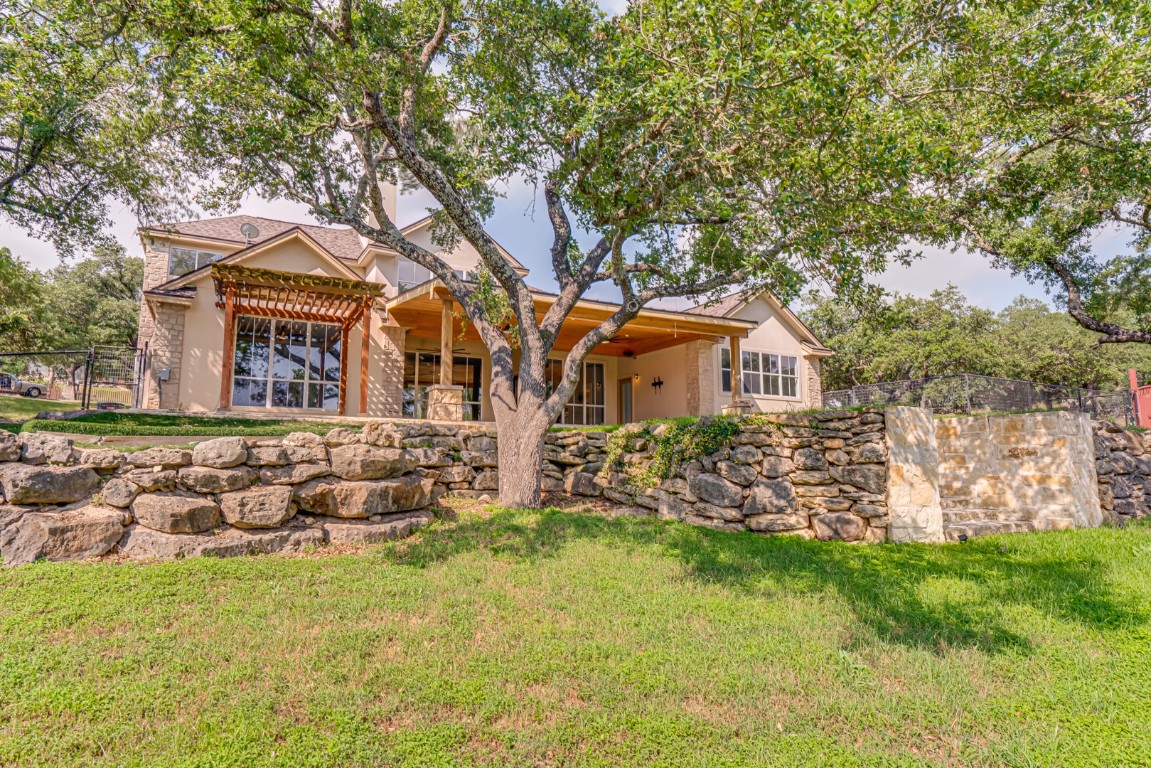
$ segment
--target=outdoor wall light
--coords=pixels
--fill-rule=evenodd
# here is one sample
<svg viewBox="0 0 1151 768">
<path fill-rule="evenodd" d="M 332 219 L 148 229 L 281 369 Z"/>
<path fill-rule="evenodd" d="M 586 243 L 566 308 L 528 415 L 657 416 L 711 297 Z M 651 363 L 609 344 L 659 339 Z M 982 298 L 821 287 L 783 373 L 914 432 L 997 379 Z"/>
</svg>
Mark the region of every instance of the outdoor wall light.
<svg viewBox="0 0 1151 768">
<path fill-rule="evenodd" d="M 657 376 L 652 381 L 652 387 L 656 394 L 661 393 L 663 384 L 664 383 L 661 378 Z"/>
<path fill-rule="evenodd" d="M 636 373 L 632 376 L 633 383 L 638 384 L 640 383 L 641 379 L 641 378 L 640 374 Z"/>
</svg>

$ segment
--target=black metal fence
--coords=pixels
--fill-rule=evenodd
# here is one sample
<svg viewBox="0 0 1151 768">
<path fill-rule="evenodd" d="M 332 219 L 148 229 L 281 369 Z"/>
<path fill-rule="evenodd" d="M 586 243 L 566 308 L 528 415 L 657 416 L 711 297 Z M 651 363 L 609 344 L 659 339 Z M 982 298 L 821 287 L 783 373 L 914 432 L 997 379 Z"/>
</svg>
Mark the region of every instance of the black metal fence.
<svg viewBox="0 0 1151 768">
<path fill-rule="evenodd" d="M 138 407 L 140 403 L 143 356 L 134 348 L 94 346 L 90 349 L 52 350 L 28 352 L 0 352 L 0 370 L 13 374 L 22 381 L 33 383 L 39 396 L 49 400 L 62 401 L 83 409 L 107 407 Z"/>
<path fill-rule="evenodd" d="M 1065 411 L 1086 412 L 1097 418 L 1107 418 L 1123 423 L 1130 423 L 1133 417 L 1130 391 L 1105 391 L 970 374 L 962 374 L 861 385 L 845 390 L 823 392 L 823 406 L 827 408 L 848 407 L 862 405 L 905 405 L 929 408 L 938 413 L 961 414 L 1000 412 Z"/>
</svg>

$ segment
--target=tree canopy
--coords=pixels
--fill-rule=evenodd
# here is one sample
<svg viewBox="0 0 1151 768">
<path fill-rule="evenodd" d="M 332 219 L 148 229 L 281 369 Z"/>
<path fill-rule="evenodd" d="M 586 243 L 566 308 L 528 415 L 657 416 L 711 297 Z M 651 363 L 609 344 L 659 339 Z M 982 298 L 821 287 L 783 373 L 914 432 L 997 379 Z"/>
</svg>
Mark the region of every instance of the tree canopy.
<svg viewBox="0 0 1151 768">
<path fill-rule="evenodd" d="M 972 305 L 953 284 L 924 298 L 897 293 L 863 305 L 820 295 L 808 295 L 801 315 L 825 344 L 836 350 L 836 355 L 821 362 L 824 390 L 845 389 L 862 384 L 968 373 L 1106 390 L 1126 388 L 1128 368 L 1151 372 L 1151 350 L 1139 345 L 1098 347 L 1095 334 L 1081 326 L 1064 312 L 1054 310 L 1036 299 L 1021 297 L 998 313 Z"/>
<path fill-rule="evenodd" d="M 154 95 L 146 75 L 140 49 L 131 38 L 128 12 L 116 4 L 97 2 L 35 2 L 31 0 L 6 0 L 0 4 L 0 215 L 37 237 L 51 240 L 62 255 L 105 236 L 113 204 L 127 204 L 142 215 L 172 210 L 178 198 L 165 142 L 155 132 L 158 124 Z"/>
</svg>

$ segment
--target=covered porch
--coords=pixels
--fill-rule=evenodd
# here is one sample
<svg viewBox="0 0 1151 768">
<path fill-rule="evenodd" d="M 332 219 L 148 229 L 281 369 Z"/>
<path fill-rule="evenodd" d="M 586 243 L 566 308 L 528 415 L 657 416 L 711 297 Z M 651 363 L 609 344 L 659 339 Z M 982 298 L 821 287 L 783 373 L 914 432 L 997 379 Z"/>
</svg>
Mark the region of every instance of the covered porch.
<svg viewBox="0 0 1151 768">
<path fill-rule="evenodd" d="M 561 423 L 578 424 L 621 423 L 648 418 L 718 413 L 720 406 L 716 397 L 719 381 L 717 346 L 731 347 L 739 361 L 739 343 L 757 324 L 752 321 L 713 317 L 656 309 L 645 309 L 614 338 L 595 347 L 585 363 L 582 379 L 561 417 Z M 385 302 L 388 321 L 405 329 L 407 338 L 404 383 L 404 417 L 451 420 L 492 420 L 488 391 L 491 372 L 489 357 L 475 330 L 461 321 L 462 309 L 440 282 L 433 279 Z M 546 376 L 559 384 L 565 354 L 589 331 L 619 308 L 608 302 L 581 301 L 564 322 Z M 541 320 L 557 296 L 534 290 L 537 321 Z"/>
</svg>

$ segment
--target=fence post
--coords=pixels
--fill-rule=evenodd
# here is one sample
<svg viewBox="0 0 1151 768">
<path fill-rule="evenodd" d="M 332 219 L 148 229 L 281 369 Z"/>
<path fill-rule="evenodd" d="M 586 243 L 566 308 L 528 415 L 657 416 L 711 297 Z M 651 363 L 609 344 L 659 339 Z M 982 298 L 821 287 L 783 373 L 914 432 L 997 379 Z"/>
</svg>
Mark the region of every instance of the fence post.
<svg viewBox="0 0 1151 768">
<path fill-rule="evenodd" d="M 81 397 L 81 410 L 88 410 L 90 403 L 90 391 L 94 360 L 94 349 L 88 351 L 85 362 L 83 383 Z"/>
<path fill-rule="evenodd" d="M 964 374 L 965 384 L 966 414 L 971 415 L 972 409 L 970 391 L 970 374 Z"/>
</svg>

